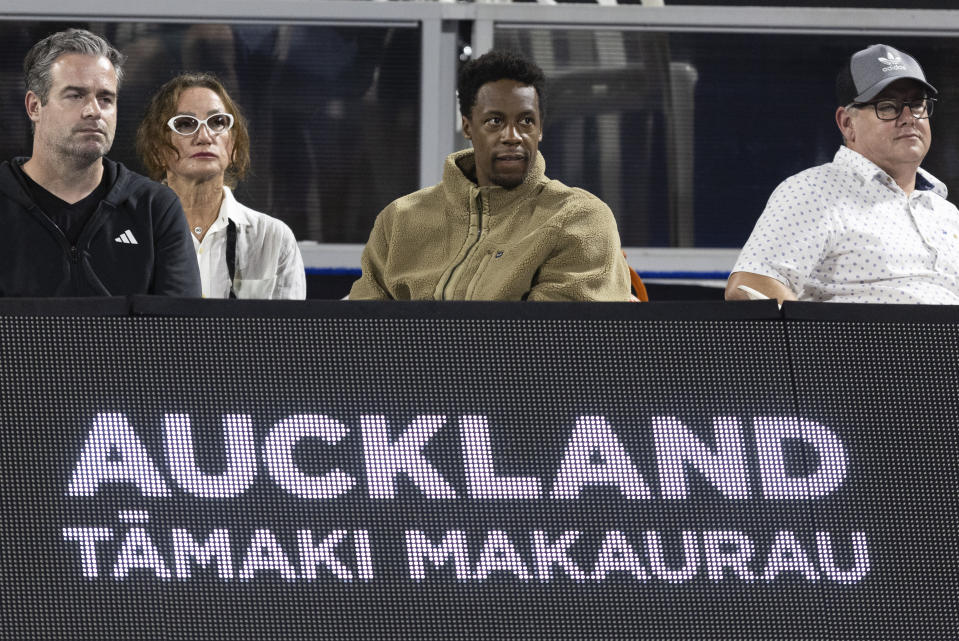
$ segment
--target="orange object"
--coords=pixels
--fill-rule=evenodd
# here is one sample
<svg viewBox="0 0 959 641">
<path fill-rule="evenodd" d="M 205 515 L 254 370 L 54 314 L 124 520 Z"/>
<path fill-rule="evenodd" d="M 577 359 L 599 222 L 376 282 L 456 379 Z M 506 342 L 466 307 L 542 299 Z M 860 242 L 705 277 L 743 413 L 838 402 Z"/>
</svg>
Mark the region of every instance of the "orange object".
<svg viewBox="0 0 959 641">
<path fill-rule="evenodd" d="M 633 294 L 634 302 L 648 302 L 649 298 L 645 287 L 641 279 L 641 278 L 635 270 L 627 264 L 630 272 L 630 278 Z M 623 252 L 624 258 L 627 255 Z"/>
</svg>

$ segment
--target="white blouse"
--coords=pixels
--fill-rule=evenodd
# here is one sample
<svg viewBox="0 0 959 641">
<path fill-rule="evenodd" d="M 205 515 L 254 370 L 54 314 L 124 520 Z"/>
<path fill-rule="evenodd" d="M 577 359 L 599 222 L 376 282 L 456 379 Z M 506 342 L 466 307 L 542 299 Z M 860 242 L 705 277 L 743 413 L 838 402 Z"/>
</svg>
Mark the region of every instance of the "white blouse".
<svg viewBox="0 0 959 641">
<path fill-rule="evenodd" d="M 306 299 L 306 282 L 304 264 L 292 230 L 282 221 L 251 209 L 237 202 L 229 188 L 224 186 L 224 196 L 218 216 L 201 241 L 192 235 L 199 265 L 203 298 L 229 298 L 230 282 L 226 259 L 227 229 L 229 220 L 233 221 L 237 229 L 235 277 L 233 284 L 236 297 L 242 299 Z"/>
</svg>

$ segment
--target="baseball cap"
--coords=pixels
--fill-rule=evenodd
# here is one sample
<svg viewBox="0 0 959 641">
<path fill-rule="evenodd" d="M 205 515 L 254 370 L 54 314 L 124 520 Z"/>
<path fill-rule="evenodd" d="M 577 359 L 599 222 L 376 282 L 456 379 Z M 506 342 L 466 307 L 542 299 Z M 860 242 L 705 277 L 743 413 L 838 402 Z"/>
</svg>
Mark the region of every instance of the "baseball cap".
<svg viewBox="0 0 959 641">
<path fill-rule="evenodd" d="M 855 102 L 866 102 L 871 100 L 890 84 L 900 79 L 912 79 L 923 85 L 929 93 L 932 98 L 939 92 L 927 82 L 922 68 L 916 60 L 907 54 L 887 45 L 875 44 L 853 54 L 840 71 L 836 80 L 837 97 L 840 105 L 845 105 Z"/>
</svg>

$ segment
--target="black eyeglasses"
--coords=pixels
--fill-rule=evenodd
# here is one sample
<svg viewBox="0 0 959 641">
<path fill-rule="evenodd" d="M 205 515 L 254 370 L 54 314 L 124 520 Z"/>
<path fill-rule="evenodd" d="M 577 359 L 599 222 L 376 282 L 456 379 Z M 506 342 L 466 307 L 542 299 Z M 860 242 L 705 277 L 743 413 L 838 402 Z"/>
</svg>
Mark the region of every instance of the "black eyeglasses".
<svg viewBox="0 0 959 641">
<path fill-rule="evenodd" d="M 201 120 L 193 116 L 187 115 L 177 115 L 171 118 L 167 123 L 168 125 L 175 133 L 186 136 L 195 134 L 199 129 L 201 125 L 206 125 L 210 133 L 217 134 L 225 132 L 231 129 L 234 123 L 234 118 L 231 114 L 225 113 L 218 113 L 209 116 L 205 120 Z"/>
<path fill-rule="evenodd" d="M 931 117 L 936 99 L 928 97 L 926 98 L 909 101 L 902 101 L 891 99 L 885 99 L 876 101 L 861 103 L 852 103 L 854 107 L 861 108 L 870 105 L 874 107 L 875 113 L 880 120 L 889 121 L 898 119 L 905 107 L 908 106 L 913 117 L 917 119 L 925 119 Z"/>
</svg>

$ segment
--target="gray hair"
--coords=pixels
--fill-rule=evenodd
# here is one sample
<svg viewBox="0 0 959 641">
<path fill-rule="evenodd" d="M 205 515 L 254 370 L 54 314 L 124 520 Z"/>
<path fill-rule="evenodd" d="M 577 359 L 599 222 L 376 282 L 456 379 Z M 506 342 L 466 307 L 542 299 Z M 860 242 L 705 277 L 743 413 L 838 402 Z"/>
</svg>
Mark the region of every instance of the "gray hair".
<svg viewBox="0 0 959 641">
<path fill-rule="evenodd" d="M 26 90 L 32 92 L 38 96 L 42 104 L 46 104 L 52 84 L 51 67 L 60 56 L 73 53 L 107 58 L 114 68 L 116 75 L 118 89 L 122 79 L 122 65 L 126 57 L 103 38 L 84 29 L 68 29 L 48 36 L 34 45 L 28 53 L 24 61 L 24 78 Z"/>
</svg>

